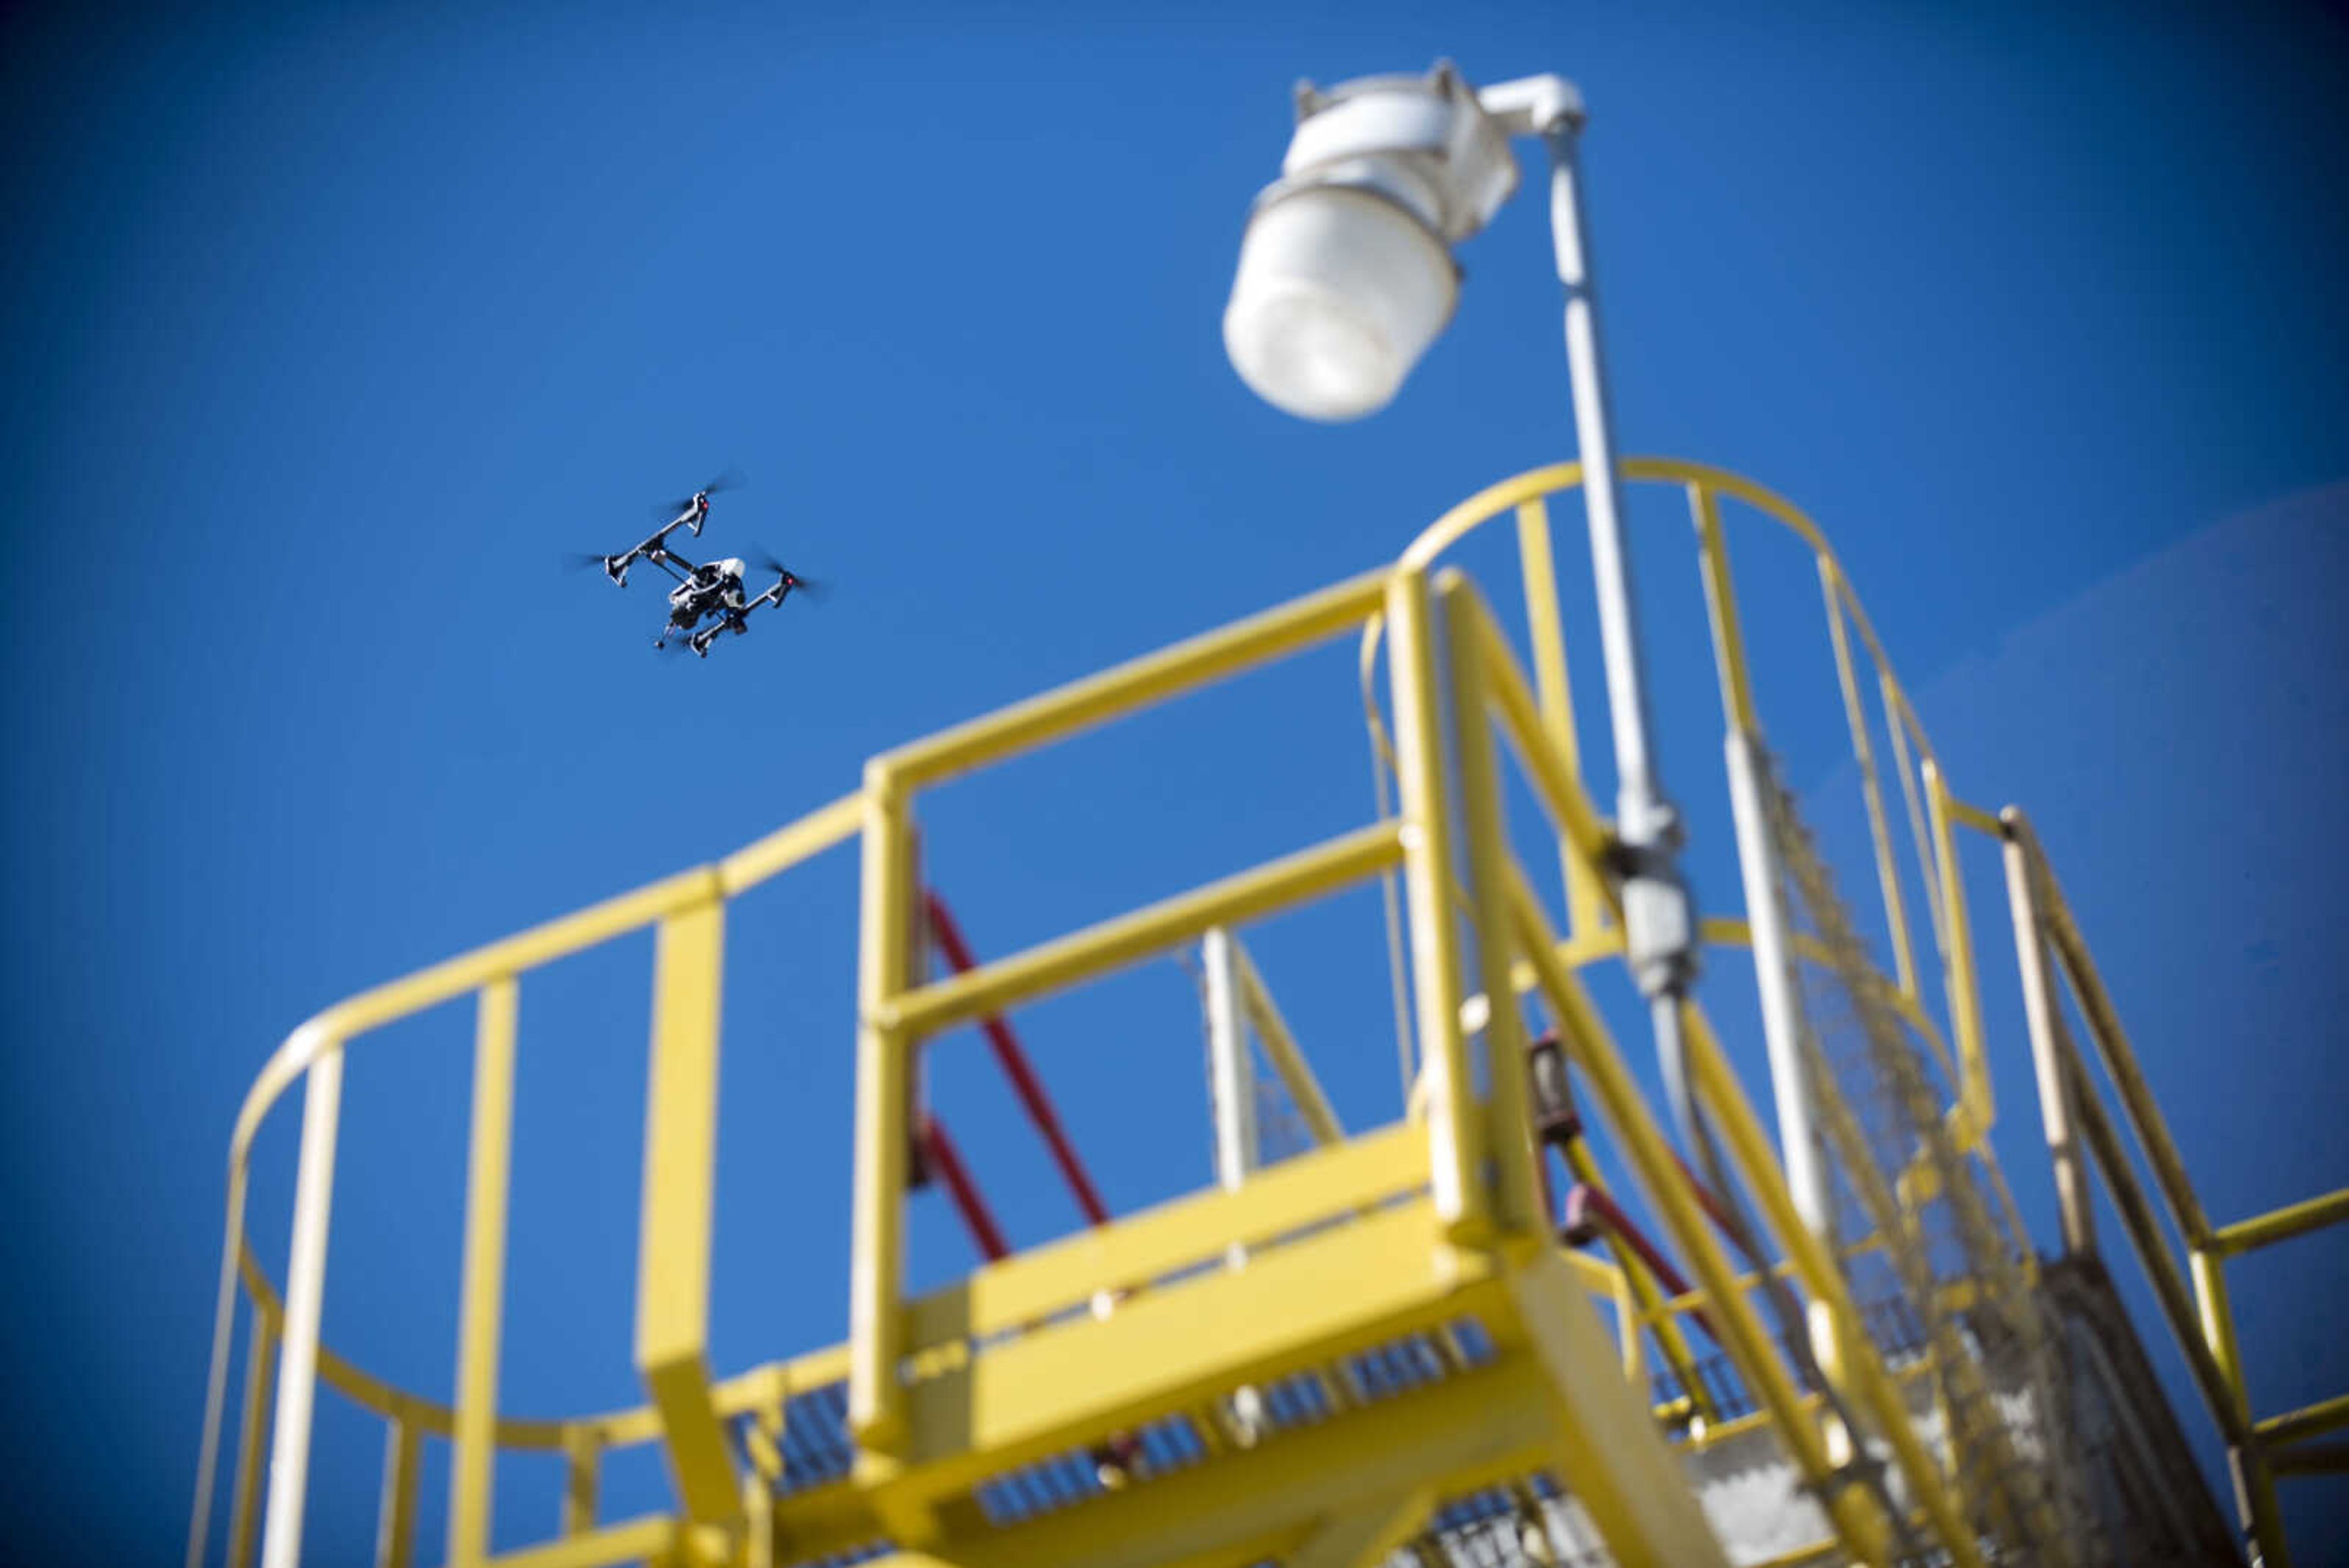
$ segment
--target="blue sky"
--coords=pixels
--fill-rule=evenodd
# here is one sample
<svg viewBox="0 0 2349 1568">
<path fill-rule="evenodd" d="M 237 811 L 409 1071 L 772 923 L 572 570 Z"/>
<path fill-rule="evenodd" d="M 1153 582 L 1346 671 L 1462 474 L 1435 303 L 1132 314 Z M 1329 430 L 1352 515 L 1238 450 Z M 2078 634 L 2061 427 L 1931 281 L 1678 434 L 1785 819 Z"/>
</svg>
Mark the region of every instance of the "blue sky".
<svg viewBox="0 0 2349 1568">
<path fill-rule="evenodd" d="M 2338 822 L 2349 296 L 2336 281 L 2349 186 L 2348 35 L 2336 16 L 2293 7 L 1737 7 L 1683 4 L 1626 15 L 1558 6 L 243 6 L 169 17 L 28 6 L 0 20 L 0 212 L 6 215 L 0 504 L 25 585 L 5 637 L 6 768 L 5 1326 L 20 1349 L 0 1499 L 23 1541 L 75 1520 L 78 1545 L 142 1561 L 176 1550 L 194 1458 L 227 1133 L 251 1075 L 289 1027 L 355 989 L 733 846 L 851 788 L 874 751 L 1387 559 L 1454 499 L 1570 446 L 1540 205 L 1520 201 L 1469 246 L 1460 316 L 1386 415 L 1340 430 L 1299 425 L 1252 400 L 1225 363 L 1216 327 L 1248 197 L 1278 167 L 1293 82 L 1455 60 L 1475 79 L 1562 69 L 1587 91 L 1591 213 L 1622 442 L 1751 472 L 1827 525 L 1968 797 L 2033 809 L 2220 1219 L 2336 1185 L 2338 942 L 2322 915 L 2344 847 Z M 983 950 L 1000 952 L 1356 824 L 1371 811 L 1348 650 L 1337 649 L 940 794 L 923 814 L 931 867 Z M 725 1369 L 831 1341 L 844 1325 L 853 864 L 838 854 L 742 905 L 730 929 L 714 1352 Z M 626 1401 L 647 943 L 633 941 L 525 984 L 506 1402 L 533 1411 Z M 395 1379 L 445 1388 L 451 1367 L 467 1022 L 451 1012 L 387 1032 L 352 1059 L 328 1335 Z M 1020 1018 L 1112 1203 L 1130 1209 L 1205 1180 L 1207 1137 L 1189 981 L 1163 962 Z M 733 463 L 751 478 L 711 525 L 837 585 L 701 663 L 655 659 L 648 597 L 557 565 L 638 537 L 648 504 Z M 1395 1088 L 1373 898 L 1361 895 L 1250 934 L 1350 1122 L 1392 1115 Z M 1709 672 L 1682 522 L 1647 502 L 1635 514 L 1671 784 L 1691 800 L 1700 893 L 1733 909 Z M 1017 1240 L 1076 1222 L 972 1040 L 938 1049 L 934 1089 Z M 2316 1241 L 2241 1269 L 2237 1288 L 2264 1408 L 2349 1386 L 2338 1341 L 2260 1296 L 2339 1277 Z M 365 1552 L 378 1455 L 367 1426 L 329 1403 L 320 1419 L 317 1553 Z M 1808 602 L 1785 616 L 1787 697 L 1764 700 L 1790 780 L 1834 808 L 1841 715 L 1793 685 Z M 2004 1147 L 2029 1211 L 2049 1212 L 2013 1008 L 1999 1037 Z M 259 1235 L 281 1246 L 294 1117 L 273 1122 L 256 1160 Z M 523 1466 L 502 1480 L 501 1536 L 545 1526 L 553 1479 Z M 969 1260 L 946 1216 L 921 1199 L 915 1272 L 934 1281 Z M 1971 885 L 1987 945 L 2004 921 L 1994 857 L 1976 851 Z M 1740 566 L 1795 581 L 1749 527 Z M 1744 971 L 1722 961 L 1716 1009 L 1746 1002 Z M 2322 1529 L 2323 1482 L 2293 1505 Z"/>
</svg>

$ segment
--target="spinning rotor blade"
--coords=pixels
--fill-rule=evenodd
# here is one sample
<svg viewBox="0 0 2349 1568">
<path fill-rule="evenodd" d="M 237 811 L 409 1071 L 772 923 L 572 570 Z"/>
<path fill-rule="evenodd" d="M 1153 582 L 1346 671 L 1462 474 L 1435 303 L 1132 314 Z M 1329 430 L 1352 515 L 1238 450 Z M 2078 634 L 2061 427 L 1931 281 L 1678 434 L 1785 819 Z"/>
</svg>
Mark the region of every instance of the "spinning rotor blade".
<svg viewBox="0 0 2349 1568">
<path fill-rule="evenodd" d="M 793 591 L 804 594 L 812 601 L 823 599 L 827 591 L 824 584 L 803 576 L 792 571 L 770 554 L 761 551 L 750 562 L 757 570 L 774 574 L 788 581 Z"/>
<path fill-rule="evenodd" d="M 730 468 L 704 485 L 695 493 L 709 495 L 741 487 L 745 482 L 739 471 Z M 694 495 L 689 494 L 668 504 L 654 507 L 654 515 L 665 521 L 678 516 L 693 504 Z"/>
</svg>

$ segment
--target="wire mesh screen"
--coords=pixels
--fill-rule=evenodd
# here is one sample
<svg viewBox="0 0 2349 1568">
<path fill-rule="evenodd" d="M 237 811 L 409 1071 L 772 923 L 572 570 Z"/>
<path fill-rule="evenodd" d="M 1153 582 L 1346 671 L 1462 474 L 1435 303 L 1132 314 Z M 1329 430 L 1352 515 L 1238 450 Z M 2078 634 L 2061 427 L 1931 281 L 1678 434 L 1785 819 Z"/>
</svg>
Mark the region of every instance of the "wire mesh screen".
<svg viewBox="0 0 2349 1568">
<path fill-rule="evenodd" d="M 1259 1162 L 1268 1167 L 1317 1147 L 1312 1129 L 1285 1084 L 1265 1062 L 1260 1046 L 1250 1053 L 1257 1105 L 1255 1116 Z"/>
<path fill-rule="evenodd" d="M 1266 1054 L 1264 1044 L 1251 1020 L 1244 1031 L 1247 1038 L 1247 1086 L 1252 1116 L 1248 1124 L 1254 1128 L 1254 1165 L 1268 1168 L 1318 1147 L 1312 1125 Z M 1202 1015 L 1203 1066 L 1207 1099 L 1210 1165 L 1216 1160 L 1215 1128 L 1219 1119 L 1213 1030 L 1203 958 L 1194 961 L 1186 954 L 1183 964 L 1198 993 Z"/>
<path fill-rule="evenodd" d="M 1878 1345 L 1890 1365 L 1926 1356 L 1956 1500 L 1994 1562 L 2085 1565 L 2103 1560 L 2087 1530 L 2085 1483 L 2053 1334 L 2031 1277 L 2027 1241 L 2016 1233 L 1981 1160 L 1959 1148 L 1944 1117 L 1955 1096 L 1940 1059 L 1904 1014 L 1890 983 L 1871 960 L 1791 798 L 1766 772 L 1759 781 L 1784 880 L 1781 895 L 1797 954 L 1801 1011 L 1823 1163 L 1834 1173 L 1840 1241 L 1857 1300 L 1899 1298 L 1922 1331 L 1920 1346 Z"/>
</svg>

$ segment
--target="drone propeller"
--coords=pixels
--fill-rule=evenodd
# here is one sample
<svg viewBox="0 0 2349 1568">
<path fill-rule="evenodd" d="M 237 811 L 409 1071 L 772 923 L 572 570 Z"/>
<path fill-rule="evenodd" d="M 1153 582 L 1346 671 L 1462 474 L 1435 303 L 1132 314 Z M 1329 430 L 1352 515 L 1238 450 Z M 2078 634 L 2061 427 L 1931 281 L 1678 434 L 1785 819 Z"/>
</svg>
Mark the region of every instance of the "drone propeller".
<svg viewBox="0 0 2349 1568">
<path fill-rule="evenodd" d="M 811 601 L 821 601 L 826 595 L 827 589 L 824 584 L 806 578 L 792 571 L 770 554 L 762 552 L 750 562 L 758 570 L 774 574 L 788 582 L 794 591 L 806 595 Z"/>
<path fill-rule="evenodd" d="M 558 557 L 561 563 L 567 570 L 577 571 L 584 570 L 591 567 L 608 570 L 608 563 L 618 557 L 594 553 L 565 551 Z"/>
<path fill-rule="evenodd" d="M 695 493 L 653 509 L 655 515 L 665 520 L 678 515 L 692 505 L 696 495 L 712 495 L 727 490 L 739 488 L 746 482 L 739 471 L 730 468 L 698 489 Z"/>
</svg>

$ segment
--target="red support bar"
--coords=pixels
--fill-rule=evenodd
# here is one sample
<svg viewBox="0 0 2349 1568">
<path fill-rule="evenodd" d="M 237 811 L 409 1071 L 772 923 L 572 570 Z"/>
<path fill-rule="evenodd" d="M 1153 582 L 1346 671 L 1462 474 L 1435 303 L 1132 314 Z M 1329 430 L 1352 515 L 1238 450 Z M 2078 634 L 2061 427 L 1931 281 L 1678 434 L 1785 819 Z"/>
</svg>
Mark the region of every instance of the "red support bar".
<svg viewBox="0 0 2349 1568">
<path fill-rule="evenodd" d="M 989 1015 L 979 1022 L 991 1048 L 1030 1117 L 1048 1147 L 1090 1224 L 1097 1226 L 1108 1224 L 1110 1216 L 1068 1139 L 1058 1116 L 1011 1029 L 999 1015 Z M 978 966 L 954 919 L 935 891 L 925 890 L 925 907 L 929 926 L 950 966 L 959 974 Z"/>
<path fill-rule="evenodd" d="M 1673 1155 L 1674 1162 L 1699 1205 L 1705 1212 L 1724 1239 L 1733 1246 L 1742 1246 L 1740 1230 L 1733 1222 L 1723 1207 L 1721 1199 L 1697 1175 L 1676 1151 Z"/>
<path fill-rule="evenodd" d="M 1568 1193 L 1567 1228 L 1573 1229 L 1585 1217 L 1580 1211 L 1586 1210 L 1600 1225 L 1621 1240 L 1639 1258 L 1671 1298 L 1688 1294 L 1692 1287 L 1660 1250 L 1602 1189 L 1578 1182 Z M 1723 1341 L 1702 1308 L 1694 1308 L 1689 1314 L 1717 1345 Z"/>
<path fill-rule="evenodd" d="M 921 1127 L 921 1145 L 926 1160 L 935 1173 L 944 1179 L 951 1198 L 978 1249 L 990 1263 L 1008 1256 L 1009 1249 L 997 1223 L 943 1125 L 934 1116 L 925 1116 Z"/>
</svg>

